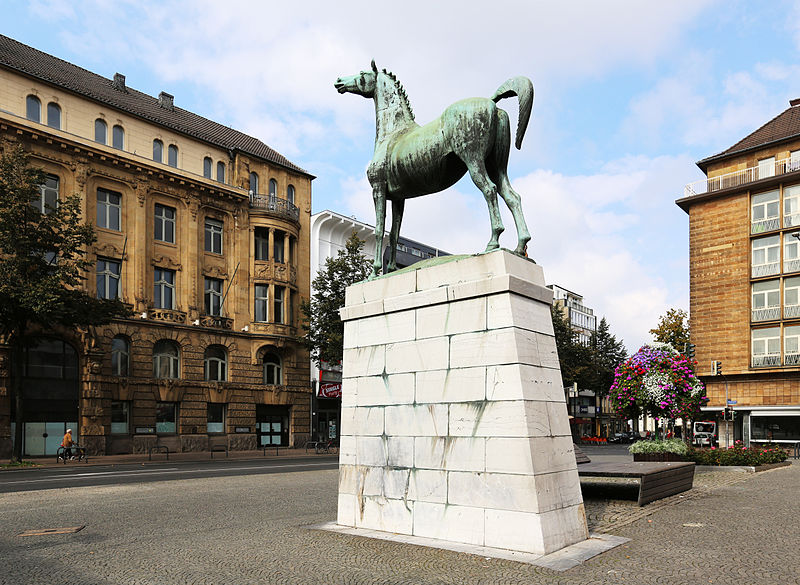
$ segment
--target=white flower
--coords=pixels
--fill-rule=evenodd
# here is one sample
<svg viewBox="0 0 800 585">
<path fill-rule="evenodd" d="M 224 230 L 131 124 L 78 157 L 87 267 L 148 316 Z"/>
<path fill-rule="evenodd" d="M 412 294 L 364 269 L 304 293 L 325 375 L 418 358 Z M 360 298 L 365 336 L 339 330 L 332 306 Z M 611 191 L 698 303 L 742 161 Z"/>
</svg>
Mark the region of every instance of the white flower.
<svg viewBox="0 0 800 585">
<path fill-rule="evenodd" d="M 671 389 L 671 384 L 668 374 L 657 371 L 651 371 L 644 375 L 643 380 L 644 391 L 651 400 L 657 404 L 663 401 L 666 395 L 667 391 Z"/>
</svg>

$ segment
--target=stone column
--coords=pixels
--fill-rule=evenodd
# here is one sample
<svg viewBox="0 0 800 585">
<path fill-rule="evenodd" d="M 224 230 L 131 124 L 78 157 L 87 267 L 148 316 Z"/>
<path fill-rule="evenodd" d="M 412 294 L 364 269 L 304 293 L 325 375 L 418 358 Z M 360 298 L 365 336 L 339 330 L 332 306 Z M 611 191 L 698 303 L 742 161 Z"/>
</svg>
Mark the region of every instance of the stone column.
<svg viewBox="0 0 800 585">
<path fill-rule="evenodd" d="M 588 534 L 550 313 L 552 292 L 545 287 L 542 269 L 531 261 L 500 250 L 485 255 L 439 258 L 417 264 L 421 268 L 350 286 L 342 316 L 345 322 L 338 523 L 342 525 L 544 555 L 588 538 Z"/>
</svg>

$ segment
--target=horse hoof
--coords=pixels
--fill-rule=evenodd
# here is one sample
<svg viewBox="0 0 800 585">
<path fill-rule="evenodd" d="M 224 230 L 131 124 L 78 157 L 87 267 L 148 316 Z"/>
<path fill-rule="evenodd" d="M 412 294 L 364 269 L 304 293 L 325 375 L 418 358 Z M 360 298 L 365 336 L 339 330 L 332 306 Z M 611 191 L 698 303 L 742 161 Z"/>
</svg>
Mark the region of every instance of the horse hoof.
<svg viewBox="0 0 800 585">
<path fill-rule="evenodd" d="M 485 253 L 487 253 L 495 250 L 500 248 L 499 243 L 489 243 L 486 248 L 484 252 Z"/>
</svg>

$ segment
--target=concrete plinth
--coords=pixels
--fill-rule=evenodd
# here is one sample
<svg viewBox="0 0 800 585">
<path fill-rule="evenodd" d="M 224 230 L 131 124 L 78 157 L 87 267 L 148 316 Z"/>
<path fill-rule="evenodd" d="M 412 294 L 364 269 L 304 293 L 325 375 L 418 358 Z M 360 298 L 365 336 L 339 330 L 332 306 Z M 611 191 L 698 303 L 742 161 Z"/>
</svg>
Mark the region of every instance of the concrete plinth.
<svg viewBox="0 0 800 585">
<path fill-rule="evenodd" d="M 542 269 L 534 263 L 503 250 L 487 254 L 421 263 L 398 273 L 350 287 L 341 314 L 345 321 L 338 524 L 348 526 L 543 555 L 586 539 L 588 534 L 550 314 L 552 292 L 544 286 Z"/>
</svg>

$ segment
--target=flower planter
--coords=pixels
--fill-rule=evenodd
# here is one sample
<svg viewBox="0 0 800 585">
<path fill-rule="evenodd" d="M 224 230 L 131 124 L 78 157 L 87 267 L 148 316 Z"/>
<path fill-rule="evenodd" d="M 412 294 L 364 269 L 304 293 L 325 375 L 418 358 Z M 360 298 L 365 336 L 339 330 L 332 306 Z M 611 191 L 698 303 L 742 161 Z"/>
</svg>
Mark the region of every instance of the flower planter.
<svg viewBox="0 0 800 585">
<path fill-rule="evenodd" d="M 674 453 L 667 452 L 663 453 L 633 453 L 634 461 L 655 462 L 678 462 L 683 461 L 683 457 L 681 455 Z"/>
</svg>

